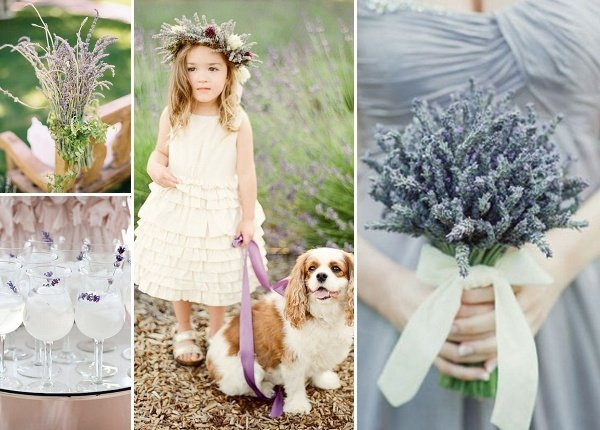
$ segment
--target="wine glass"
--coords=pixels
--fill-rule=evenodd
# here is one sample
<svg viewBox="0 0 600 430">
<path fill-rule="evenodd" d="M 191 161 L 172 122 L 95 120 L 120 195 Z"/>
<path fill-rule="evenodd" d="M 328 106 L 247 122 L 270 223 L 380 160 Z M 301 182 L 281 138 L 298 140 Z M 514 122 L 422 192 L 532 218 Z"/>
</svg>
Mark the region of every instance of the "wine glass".
<svg viewBox="0 0 600 430">
<path fill-rule="evenodd" d="M 114 239 L 112 242 L 98 243 L 93 243 L 86 239 L 85 239 L 81 249 L 83 251 L 84 257 L 89 261 L 94 261 L 108 263 L 115 261 L 115 256 L 117 249 L 120 245 L 120 241 L 118 239 Z"/>
<path fill-rule="evenodd" d="M 77 296 L 79 288 L 83 281 L 79 269 L 85 264 L 84 253 L 80 248 L 71 250 L 61 249 L 58 250 L 58 262 L 71 270 L 71 274 L 66 281 L 67 288 L 74 308 L 77 301 Z M 79 363 L 85 361 L 84 357 L 80 354 L 72 350 L 71 345 L 71 334 L 69 333 L 62 341 L 62 348 L 54 354 L 54 362 L 64 364 Z"/>
<path fill-rule="evenodd" d="M 25 254 L 32 252 L 37 252 L 42 251 L 56 253 L 58 249 L 59 245 L 63 244 L 65 240 L 64 236 L 59 237 L 58 241 L 55 241 L 49 233 L 43 230 L 39 238 L 32 236 L 28 238 L 25 242 L 23 250 Z"/>
<path fill-rule="evenodd" d="M 119 240 L 115 239 L 111 242 L 103 242 L 93 243 L 85 238 L 82 246 L 83 258 L 86 263 L 92 261 L 110 266 L 118 262 L 115 267 L 122 265 L 115 259 L 119 258 L 123 259 L 124 248 L 120 244 Z M 85 340 L 77 343 L 77 347 L 81 350 L 87 352 L 93 352 L 95 348 L 93 340 Z M 109 352 L 115 350 L 115 345 L 108 341 L 104 343 L 104 352 Z M 109 367 L 104 370 L 112 374 L 116 373 L 117 367 Z M 80 373 L 85 376 L 89 376 L 92 374 L 82 370 Z M 78 369 L 81 370 L 80 366 Z"/>
<path fill-rule="evenodd" d="M 4 346 L 6 334 L 16 331 L 23 321 L 24 300 L 20 294 L 17 285 L 19 285 L 20 265 L 18 261 L 13 260 L 7 261 L 0 261 L 0 388 L 15 389 L 20 388 L 21 384 L 17 379 L 7 376 L 4 358 Z"/>
<path fill-rule="evenodd" d="M 80 331 L 85 335 L 94 339 L 94 373 L 90 378 L 79 383 L 77 387 L 77 391 L 90 391 L 115 388 L 120 386 L 105 380 L 103 376 L 103 344 L 105 339 L 110 338 L 118 334 L 124 325 L 125 317 L 125 310 L 120 291 L 114 281 L 122 274 L 121 269 L 117 269 L 113 265 L 91 262 L 80 269 L 84 279 L 84 284 L 80 289 L 75 310 L 75 321 Z"/>
<path fill-rule="evenodd" d="M 30 389 L 42 392 L 68 392 L 69 388 L 64 384 L 53 380 L 52 367 L 52 346 L 53 342 L 67 335 L 73 326 L 74 318 L 74 310 L 67 290 L 64 285 L 67 272 L 61 274 L 56 271 L 57 266 L 37 266 L 26 270 L 29 283 L 29 290 L 26 301 L 23 321 L 26 329 L 34 338 L 44 342 L 44 371 L 42 380 L 34 382 L 28 386 Z"/>
<path fill-rule="evenodd" d="M 13 261 L 23 254 L 23 247 L 15 247 L 10 245 L 12 244 L 5 242 L 0 242 L 0 260 L 5 261 Z M 22 360 L 30 358 L 32 354 L 24 349 L 16 346 L 8 346 L 5 350 L 5 360 Z M 10 340 L 12 336 L 7 336 L 7 345 L 11 344 Z M 20 280 L 21 276 L 17 276 L 18 280 Z M 21 292 L 23 295 L 25 292 Z"/>
<path fill-rule="evenodd" d="M 27 269 L 36 267 L 53 266 L 57 263 L 58 257 L 55 248 L 40 251 L 36 250 L 32 250 L 32 246 L 26 246 L 23 253 L 17 256 L 17 260 L 21 263 L 24 276 Z M 32 378 L 42 378 L 44 362 L 43 361 L 43 342 L 35 339 L 32 346 L 27 342 L 25 344 L 35 350 L 35 360 L 31 363 L 18 366 L 17 371 L 20 375 Z M 28 292 L 26 287 L 22 294 L 26 297 Z M 60 369 L 56 369 L 55 376 L 60 373 Z"/>
<path fill-rule="evenodd" d="M 130 255 L 128 250 L 125 254 L 125 259 L 122 266 L 123 271 L 122 282 L 121 281 L 122 288 L 121 288 L 123 300 L 127 314 L 128 321 L 132 322 L 131 321 L 132 317 L 131 276 L 131 268 Z M 127 360 L 131 360 L 131 347 L 127 347 L 122 351 L 121 356 Z"/>
</svg>

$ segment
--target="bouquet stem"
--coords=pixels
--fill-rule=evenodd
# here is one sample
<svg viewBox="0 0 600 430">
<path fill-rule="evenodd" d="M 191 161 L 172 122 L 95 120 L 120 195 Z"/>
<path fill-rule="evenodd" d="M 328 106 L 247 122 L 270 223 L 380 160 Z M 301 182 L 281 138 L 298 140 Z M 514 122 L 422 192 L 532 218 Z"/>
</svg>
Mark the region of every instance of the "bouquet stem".
<svg viewBox="0 0 600 430">
<path fill-rule="evenodd" d="M 497 387 L 498 377 L 498 369 L 495 369 L 489 376 L 489 381 L 466 381 L 447 375 L 440 375 L 439 383 L 442 387 L 459 391 L 464 397 L 487 398 L 495 396 Z M 469 263 L 471 266 L 480 265 L 493 266 L 496 262 L 506 251 L 508 247 L 501 245 L 496 245 L 491 248 L 485 250 L 476 248 L 471 251 L 469 258 Z M 442 251 L 450 255 L 454 255 L 454 250 L 452 246 L 448 244 L 444 244 L 437 247 Z M 466 365 L 479 366 L 481 367 L 483 363 L 465 364 Z"/>
<path fill-rule="evenodd" d="M 439 383 L 442 387 L 458 391 L 465 397 L 486 398 L 495 396 L 498 379 L 498 369 L 496 369 L 491 373 L 488 381 L 465 381 L 448 375 L 440 374 Z M 474 365 L 481 366 L 481 363 Z"/>
</svg>

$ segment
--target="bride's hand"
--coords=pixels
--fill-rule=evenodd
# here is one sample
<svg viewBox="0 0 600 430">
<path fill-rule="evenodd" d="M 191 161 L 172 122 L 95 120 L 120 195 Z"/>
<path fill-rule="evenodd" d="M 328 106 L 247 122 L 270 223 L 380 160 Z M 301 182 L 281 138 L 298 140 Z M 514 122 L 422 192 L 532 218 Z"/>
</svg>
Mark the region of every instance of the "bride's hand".
<svg viewBox="0 0 600 430">
<path fill-rule="evenodd" d="M 447 341 L 443 346 L 436 361 L 436 365 L 441 372 L 464 380 L 481 379 L 485 380 L 494 368 L 497 362 L 497 349 L 495 331 L 495 312 L 493 304 L 493 289 L 488 287 L 464 291 L 463 296 L 463 302 L 455 319 Z M 531 329 L 533 336 L 538 332 L 558 298 L 561 290 L 554 285 L 548 286 L 533 286 L 513 287 L 516 298 Z M 483 366 L 464 366 L 465 363 L 483 363 Z"/>
<path fill-rule="evenodd" d="M 461 305 L 453 323 L 448 339 L 443 345 L 434 363 L 440 372 L 463 380 L 487 380 L 496 365 L 496 352 L 494 294 L 492 287 L 485 287 L 464 290 L 461 300 Z M 483 363 L 479 366 L 473 366 L 472 363 Z"/>
</svg>

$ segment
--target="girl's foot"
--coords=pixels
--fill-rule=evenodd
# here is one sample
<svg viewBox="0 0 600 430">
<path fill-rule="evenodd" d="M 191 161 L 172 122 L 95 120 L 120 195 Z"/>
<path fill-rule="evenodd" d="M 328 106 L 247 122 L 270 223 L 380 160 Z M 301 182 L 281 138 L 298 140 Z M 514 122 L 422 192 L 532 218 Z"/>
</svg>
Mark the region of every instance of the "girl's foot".
<svg viewBox="0 0 600 430">
<path fill-rule="evenodd" d="M 197 333 L 193 330 L 178 331 L 174 336 L 173 351 L 175 360 L 182 365 L 191 366 L 197 366 L 201 363 L 203 356 L 201 349 L 195 342 L 197 338 Z"/>
</svg>

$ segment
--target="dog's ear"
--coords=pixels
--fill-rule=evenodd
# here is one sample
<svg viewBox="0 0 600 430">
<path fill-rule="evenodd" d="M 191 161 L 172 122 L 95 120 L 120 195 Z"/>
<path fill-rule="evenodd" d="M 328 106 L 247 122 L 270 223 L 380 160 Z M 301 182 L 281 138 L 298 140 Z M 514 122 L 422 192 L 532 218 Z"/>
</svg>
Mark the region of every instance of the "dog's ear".
<svg viewBox="0 0 600 430">
<path fill-rule="evenodd" d="M 285 299 L 284 314 L 285 318 L 289 320 L 293 328 L 298 328 L 307 320 L 309 308 L 307 288 L 305 284 L 305 264 L 308 257 L 308 252 L 299 256 L 291 273 L 287 287 L 285 291 Z"/>
<path fill-rule="evenodd" d="M 347 266 L 348 286 L 346 292 L 346 300 L 344 308 L 345 312 L 346 323 L 349 327 L 353 325 L 354 317 L 354 259 L 353 254 L 344 252 L 344 256 L 345 262 Z"/>
</svg>

